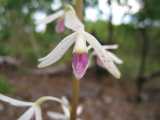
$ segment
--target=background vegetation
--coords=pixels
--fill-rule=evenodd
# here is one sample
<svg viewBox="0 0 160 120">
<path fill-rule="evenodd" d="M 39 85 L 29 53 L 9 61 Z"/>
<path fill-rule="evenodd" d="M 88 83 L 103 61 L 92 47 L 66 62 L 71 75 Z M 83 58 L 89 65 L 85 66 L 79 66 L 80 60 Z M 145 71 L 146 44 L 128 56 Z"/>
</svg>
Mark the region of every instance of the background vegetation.
<svg viewBox="0 0 160 120">
<path fill-rule="evenodd" d="M 95 22 L 87 20 L 84 20 L 86 30 L 95 35 L 99 39 L 101 43 L 106 44 L 114 44 L 114 43 L 119 45 L 119 50 L 114 51 L 124 62 L 124 64 L 119 66 L 122 76 L 121 80 L 125 82 L 135 83 L 139 94 L 137 95 L 138 101 L 144 84 L 148 82 L 153 86 L 151 88 L 157 87 L 160 91 L 160 84 L 159 80 L 160 72 L 160 10 L 160 0 L 137 0 L 141 6 L 140 10 L 134 14 L 128 13 L 126 11 L 126 15 L 130 15 L 131 19 L 130 23 L 123 23 L 123 22 L 119 25 L 114 25 L 112 21 L 113 20 L 113 16 L 112 12 L 111 12 L 108 20 L 99 20 L 99 19 Z M 17 76 L 19 75 L 31 73 L 33 69 L 36 69 L 38 63 L 37 59 L 45 55 L 55 47 L 63 37 L 72 32 L 66 29 L 64 33 L 56 33 L 55 28 L 56 22 L 50 23 L 47 27 L 45 32 L 36 32 L 36 26 L 34 16 L 38 11 L 43 12 L 48 14 L 56 12 L 51 8 L 51 4 L 55 1 L 53 0 L 0 0 L 0 70 L 2 71 L 0 74 L 0 92 L 5 93 L 9 93 L 14 90 L 7 77 L 14 72 Z M 99 14 L 102 14 L 97 4 L 99 0 L 85 0 L 85 11 L 87 7 L 93 7 L 99 10 Z M 66 64 L 71 66 L 71 61 L 72 51 L 70 50 L 58 64 Z M 108 3 L 111 8 L 113 2 L 116 2 L 120 5 L 124 6 L 128 6 L 128 0 L 108 0 Z M 61 4 L 64 4 L 67 2 L 74 4 L 74 2 L 69 0 L 63 0 Z"/>
</svg>

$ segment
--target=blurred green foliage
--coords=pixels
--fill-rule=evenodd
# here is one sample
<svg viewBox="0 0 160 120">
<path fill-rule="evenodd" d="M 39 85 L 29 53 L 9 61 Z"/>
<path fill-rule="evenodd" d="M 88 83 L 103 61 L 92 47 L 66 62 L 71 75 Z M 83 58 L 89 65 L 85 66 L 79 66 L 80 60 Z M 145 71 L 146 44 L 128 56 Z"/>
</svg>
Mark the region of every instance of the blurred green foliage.
<svg viewBox="0 0 160 120">
<path fill-rule="evenodd" d="M 153 20 L 151 21 L 155 20 L 159 20 L 160 18 L 160 13 L 159 15 L 160 11 L 160 7 L 159 9 L 160 5 L 160 1 L 158 0 L 143 0 L 141 1 L 142 5 L 142 9 L 136 14 L 136 19 L 137 17 L 139 21 L 143 21 L 144 19 Z"/>
<path fill-rule="evenodd" d="M 10 84 L 8 80 L 4 75 L 0 75 L 0 93 L 7 94 L 5 93 L 10 93 L 14 91 L 13 86 Z"/>
</svg>

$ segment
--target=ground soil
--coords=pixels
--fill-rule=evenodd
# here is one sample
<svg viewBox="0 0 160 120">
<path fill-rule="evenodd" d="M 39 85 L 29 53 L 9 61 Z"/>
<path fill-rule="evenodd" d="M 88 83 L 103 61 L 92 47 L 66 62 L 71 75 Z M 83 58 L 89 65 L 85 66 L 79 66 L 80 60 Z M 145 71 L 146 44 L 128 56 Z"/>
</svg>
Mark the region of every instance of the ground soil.
<svg viewBox="0 0 160 120">
<path fill-rule="evenodd" d="M 98 76 L 94 70 L 90 70 L 81 81 L 80 99 L 80 103 L 83 107 L 83 111 L 80 117 L 84 120 L 160 120 L 160 106 L 159 97 L 153 97 L 152 95 L 148 95 L 150 99 L 145 99 L 141 102 L 137 102 L 136 99 L 137 92 L 136 87 L 133 82 L 128 82 L 131 80 L 116 80 L 108 75 Z M 8 77 L 9 81 L 16 90 L 12 93 L 8 95 L 18 99 L 29 101 L 33 101 L 42 96 L 46 96 L 46 95 L 59 97 L 66 96 L 70 101 L 71 95 L 71 85 L 73 78 L 72 73 L 69 69 L 66 73 L 64 72 L 52 75 L 36 75 L 16 72 L 16 70 L 8 70 L 4 69 L 0 72 Z M 0 120 L 15 120 L 28 108 L 22 108 L 14 107 L 0 101 Z M 43 110 L 43 116 L 44 120 L 52 120 L 46 116 L 46 110 L 53 111 L 60 111 L 60 107 L 58 104 L 49 102 L 42 105 Z M 160 92 L 157 92 L 156 96 L 160 96 Z M 145 92 L 143 96 L 148 96 Z"/>
</svg>

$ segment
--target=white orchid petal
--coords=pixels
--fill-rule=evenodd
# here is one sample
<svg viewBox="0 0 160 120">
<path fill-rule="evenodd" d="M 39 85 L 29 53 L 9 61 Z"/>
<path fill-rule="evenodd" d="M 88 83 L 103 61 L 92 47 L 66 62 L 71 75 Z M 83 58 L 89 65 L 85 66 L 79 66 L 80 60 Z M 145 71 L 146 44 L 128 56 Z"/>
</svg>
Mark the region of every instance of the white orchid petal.
<svg viewBox="0 0 160 120">
<path fill-rule="evenodd" d="M 118 64 L 122 64 L 124 62 L 114 54 L 108 51 L 107 52 L 108 54 L 113 61 Z"/>
<path fill-rule="evenodd" d="M 54 119 L 59 120 L 66 120 L 66 118 L 63 114 L 56 112 L 47 112 L 47 114 L 50 118 L 56 120 Z"/>
<path fill-rule="evenodd" d="M 17 119 L 19 120 L 32 120 L 30 119 L 34 116 L 34 112 L 35 112 L 33 107 L 32 107 L 28 109 L 25 113 L 20 116 L 21 117 Z"/>
<path fill-rule="evenodd" d="M 64 12 L 65 11 L 61 10 L 57 12 L 52 14 L 41 20 L 36 23 L 38 24 L 47 24 L 59 18 L 60 17 L 64 16 Z"/>
<path fill-rule="evenodd" d="M 79 31 L 84 30 L 84 26 L 77 16 L 74 10 L 69 10 L 65 12 L 65 20 L 64 18 L 65 22 L 65 26 L 70 29 L 74 31 Z"/>
<path fill-rule="evenodd" d="M 64 104 L 61 105 L 63 110 L 66 117 L 66 118 L 70 118 L 70 107 L 69 102 L 66 97 L 62 97 L 62 103 Z"/>
<path fill-rule="evenodd" d="M 90 34 L 86 32 L 84 32 L 84 34 L 88 43 L 94 48 L 95 52 L 99 58 L 102 62 L 104 66 L 111 74 L 117 78 L 120 78 L 120 73 L 116 66 L 114 64 L 111 58 L 110 57 L 101 44 L 97 41 L 95 37 Z"/>
<path fill-rule="evenodd" d="M 0 100 L 8 103 L 15 106 L 21 106 L 19 107 L 24 106 L 31 106 L 32 104 L 32 102 L 27 102 L 14 99 L 9 97 L 2 94 L 0 94 Z"/>
<path fill-rule="evenodd" d="M 112 52 L 108 51 L 106 51 L 114 63 L 115 62 L 117 64 L 123 64 L 123 61 L 114 54 Z M 94 52 L 93 51 L 90 55 L 90 57 L 96 56 L 96 53 Z"/>
<path fill-rule="evenodd" d="M 118 45 L 116 44 L 114 45 L 105 45 L 103 46 L 105 50 L 106 49 L 117 49 L 118 47 Z"/>
<path fill-rule="evenodd" d="M 44 96 L 40 98 L 35 102 L 37 102 L 42 103 L 46 101 L 50 101 L 48 100 L 60 103 L 62 103 L 62 100 L 59 98 L 51 96 Z"/>
<path fill-rule="evenodd" d="M 117 49 L 118 47 L 118 45 L 116 44 L 114 45 L 103 45 L 103 48 L 106 49 Z M 92 49 L 92 46 L 90 45 L 86 48 L 88 48 L 88 50 Z"/>
<path fill-rule="evenodd" d="M 36 106 L 34 107 L 35 111 L 35 120 L 42 120 L 42 114 L 41 110 L 39 106 Z"/>
<path fill-rule="evenodd" d="M 39 59 L 40 63 L 41 62 L 38 66 L 40 68 L 45 67 L 54 63 L 58 61 L 71 46 L 75 41 L 76 40 L 75 38 L 77 33 L 75 33 L 77 32 L 73 33 L 70 35 L 64 38 L 56 47 L 56 48 L 51 51 L 46 57 L 42 58 Z"/>
</svg>

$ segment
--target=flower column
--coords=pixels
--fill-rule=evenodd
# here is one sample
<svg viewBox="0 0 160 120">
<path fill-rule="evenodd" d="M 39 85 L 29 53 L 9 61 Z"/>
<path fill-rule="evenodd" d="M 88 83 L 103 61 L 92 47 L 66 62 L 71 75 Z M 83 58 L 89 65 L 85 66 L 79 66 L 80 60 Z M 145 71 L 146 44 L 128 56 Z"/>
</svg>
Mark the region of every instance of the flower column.
<svg viewBox="0 0 160 120">
<path fill-rule="evenodd" d="M 76 120 L 77 116 L 76 117 L 77 113 L 76 115 L 77 108 L 79 101 L 80 86 L 80 80 L 76 79 L 73 79 L 72 86 L 72 102 L 71 106 L 72 104 L 71 109 L 71 113 L 70 111 L 71 115 L 71 120 Z M 77 15 L 82 22 L 83 18 L 83 0 L 76 0 L 76 2 L 75 6 Z"/>
</svg>

